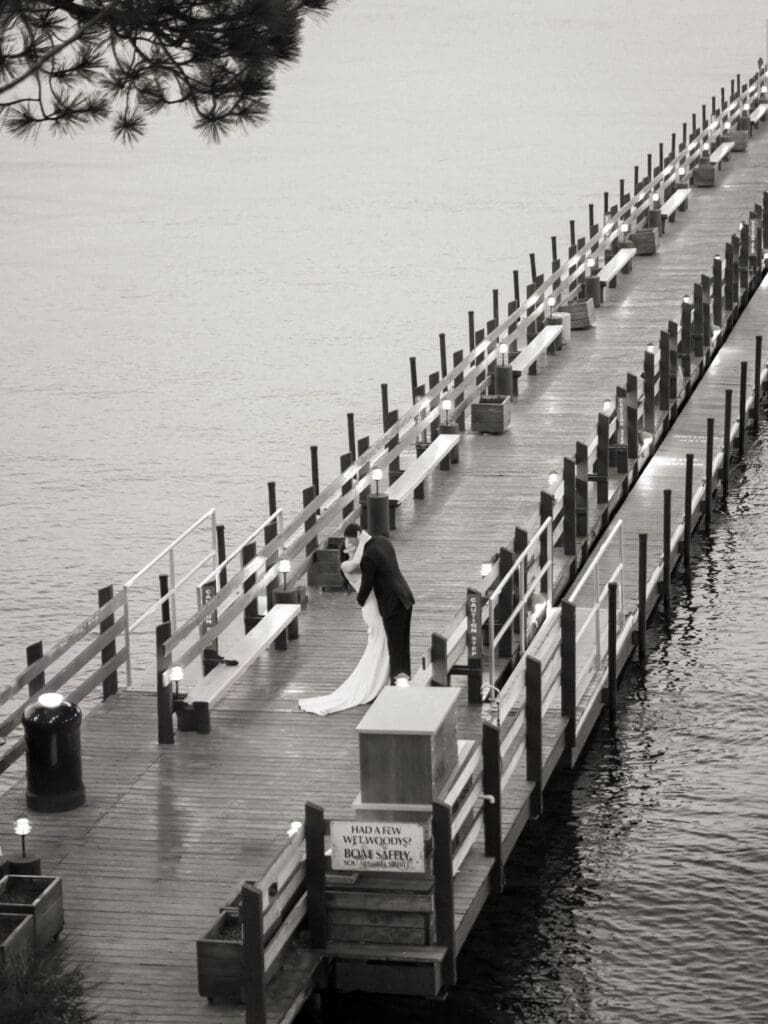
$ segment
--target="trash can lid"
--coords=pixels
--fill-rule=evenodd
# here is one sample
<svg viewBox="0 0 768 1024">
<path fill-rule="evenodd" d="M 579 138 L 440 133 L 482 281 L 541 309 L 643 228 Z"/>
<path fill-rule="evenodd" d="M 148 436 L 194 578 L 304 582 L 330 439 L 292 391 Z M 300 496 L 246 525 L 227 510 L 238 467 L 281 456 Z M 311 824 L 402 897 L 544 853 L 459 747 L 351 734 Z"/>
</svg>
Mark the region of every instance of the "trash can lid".
<svg viewBox="0 0 768 1024">
<path fill-rule="evenodd" d="M 81 719 L 82 715 L 79 707 L 75 704 L 65 700 L 60 693 L 43 693 L 24 711 L 24 724 L 39 728 L 47 728 L 51 729 L 72 724 Z"/>
</svg>

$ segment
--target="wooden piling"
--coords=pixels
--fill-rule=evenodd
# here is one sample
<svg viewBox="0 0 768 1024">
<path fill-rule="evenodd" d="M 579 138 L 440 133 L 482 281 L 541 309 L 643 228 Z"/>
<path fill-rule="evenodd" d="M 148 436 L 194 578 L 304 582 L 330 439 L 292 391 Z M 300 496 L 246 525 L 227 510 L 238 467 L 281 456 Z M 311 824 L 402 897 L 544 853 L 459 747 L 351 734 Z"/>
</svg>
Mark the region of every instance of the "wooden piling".
<svg viewBox="0 0 768 1024">
<path fill-rule="evenodd" d="M 721 495 L 723 506 L 728 500 L 731 453 L 731 427 L 732 405 L 732 389 L 726 389 L 725 394 L 723 455 Z"/>
<path fill-rule="evenodd" d="M 743 461 L 745 456 L 746 444 L 747 410 L 747 397 L 748 365 L 748 361 L 741 361 L 740 366 L 739 411 L 739 431 L 738 435 L 739 453 L 739 460 Z"/>
<path fill-rule="evenodd" d="M 227 569 L 225 564 L 226 556 L 226 549 L 225 528 L 223 524 L 216 524 L 217 565 L 218 570 L 217 577 L 217 589 L 224 587 L 227 582 Z"/>
<path fill-rule="evenodd" d="M 261 892 L 255 884 L 245 881 L 241 886 L 240 919 L 242 927 L 242 958 L 243 992 L 245 1007 L 245 1024 L 260 1024 L 267 1019 L 267 1006 L 265 960 L 265 947 L 262 922 L 263 918 L 263 900 Z"/>
<path fill-rule="evenodd" d="M 311 466 L 311 474 L 312 484 L 316 497 L 320 492 L 320 485 L 318 461 L 318 446 L 312 445 L 310 446 Z"/>
<path fill-rule="evenodd" d="M 574 460 L 566 457 L 563 461 L 563 483 L 564 487 L 563 510 L 563 541 L 564 555 L 575 556 L 576 552 L 577 530 L 576 468 Z"/>
<path fill-rule="evenodd" d="M 28 668 L 43 657 L 43 641 L 38 641 L 26 647 L 26 666 Z M 33 697 L 45 687 L 45 672 L 44 670 L 29 680 L 27 686 L 29 696 Z"/>
<path fill-rule="evenodd" d="M 307 915 L 311 948 L 322 949 L 326 947 L 328 934 L 326 908 L 325 879 L 326 875 L 325 860 L 325 821 L 323 808 L 308 801 L 305 805 L 305 816 L 304 825 L 306 854 L 305 869 L 307 900 Z"/>
<path fill-rule="evenodd" d="M 597 451 L 596 464 L 597 486 L 597 504 L 606 504 L 609 500 L 609 454 L 610 432 L 610 417 L 603 413 L 599 413 L 597 423 Z"/>
<path fill-rule="evenodd" d="M 684 522 L 683 540 L 684 544 L 684 563 L 686 582 L 690 587 L 691 579 L 691 561 L 692 505 L 693 483 L 694 457 L 693 453 L 687 453 L 686 457 Z"/>
<path fill-rule="evenodd" d="M 525 670 L 525 709 L 526 731 L 526 779 L 533 787 L 529 797 L 531 818 L 536 818 L 542 813 L 543 805 L 542 735 L 542 681 L 541 662 L 527 655 Z"/>
<path fill-rule="evenodd" d="M 754 396 L 753 409 L 753 428 L 756 435 L 760 429 L 761 409 L 762 396 L 761 381 L 762 335 L 756 335 L 755 344 Z"/>
<path fill-rule="evenodd" d="M 663 491 L 663 593 L 664 611 L 667 621 L 671 619 L 672 599 L 672 591 L 671 587 L 672 575 L 671 528 L 671 514 L 672 492 L 669 488 Z"/>
<path fill-rule="evenodd" d="M 651 345 L 644 350 L 643 363 L 643 429 L 650 434 L 655 434 L 655 351 Z"/>
<path fill-rule="evenodd" d="M 117 672 L 113 671 L 105 677 L 102 683 L 102 699 L 105 700 L 110 696 L 116 693 L 118 688 L 118 681 Z M 101 665 L 105 665 L 116 656 L 116 643 L 114 639 L 103 645 L 101 652 Z M 98 590 L 98 604 L 100 608 L 112 601 L 114 596 L 112 584 Z M 104 634 L 114 627 L 115 621 L 114 613 L 111 613 L 100 621 L 100 634 Z"/>
<path fill-rule="evenodd" d="M 158 743 L 162 745 L 174 745 L 173 700 L 173 688 L 165 673 L 171 666 L 170 660 L 164 652 L 164 645 L 171 635 L 171 624 L 163 622 L 156 626 L 155 631 L 156 663 L 156 681 L 158 728 Z"/>
<path fill-rule="evenodd" d="M 444 333 L 440 333 L 439 336 L 440 362 L 440 374 L 443 379 L 447 377 L 448 373 L 447 351 L 446 344 L 446 337 Z"/>
<path fill-rule="evenodd" d="M 353 412 L 347 412 L 347 419 L 348 449 L 354 462 L 356 450 L 356 443 L 355 420 Z M 415 371 L 415 364 L 413 368 Z"/>
<path fill-rule="evenodd" d="M 705 530 L 708 535 L 711 531 L 712 513 L 713 483 L 714 441 L 714 430 L 715 422 L 714 418 L 707 418 L 707 424 L 705 478 Z"/>
<path fill-rule="evenodd" d="M 445 984 L 455 985 L 457 979 L 455 941 L 453 868 L 452 861 L 451 808 L 440 802 L 434 802 L 432 810 L 434 893 L 436 938 L 438 944 L 446 948 L 443 980 Z"/>
<path fill-rule="evenodd" d="M 167 574 L 159 574 L 159 587 L 160 597 L 164 599 L 161 604 L 161 622 L 171 623 L 171 618 L 170 603 L 168 599 L 169 589 L 169 578 Z"/>
<path fill-rule="evenodd" d="M 574 750 L 576 739 L 576 607 L 567 600 L 561 600 L 561 713 L 567 721 L 566 730 L 566 745 L 569 751 Z"/>
<path fill-rule="evenodd" d="M 613 581 L 608 584 L 608 695 L 609 715 L 611 726 L 615 725 L 617 701 L 617 594 L 618 586 L 617 582 Z"/>
<path fill-rule="evenodd" d="M 638 535 L 638 634 L 637 643 L 639 664 L 643 665 L 646 658 L 647 640 L 647 550 L 648 534 L 643 532 Z"/>
<path fill-rule="evenodd" d="M 494 893 L 502 893 L 504 886 L 504 870 L 502 824 L 501 815 L 502 804 L 501 781 L 501 756 L 499 727 L 495 723 L 483 722 L 481 743 L 482 759 L 483 792 L 485 799 L 483 808 L 485 856 L 493 859 L 494 863 L 491 875 L 491 886 Z"/>
</svg>

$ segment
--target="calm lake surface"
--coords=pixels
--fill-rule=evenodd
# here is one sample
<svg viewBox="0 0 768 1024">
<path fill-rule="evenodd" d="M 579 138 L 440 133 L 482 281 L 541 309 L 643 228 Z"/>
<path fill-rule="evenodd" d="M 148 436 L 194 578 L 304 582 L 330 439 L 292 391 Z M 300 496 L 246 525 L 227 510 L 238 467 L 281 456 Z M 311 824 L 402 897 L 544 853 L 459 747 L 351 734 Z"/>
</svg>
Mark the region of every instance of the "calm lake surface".
<svg viewBox="0 0 768 1024">
<path fill-rule="evenodd" d="M 355 412 L 359 435 L 379 431 L 379 384 L 389 382 L 392 406 L 405 405 L 409 394 L 408 357 L 415 355 L 421 380 L 438 365 L 438 331 L 454 349 L 465 345 L 467 309 L 487 320 L 494 287 L 509 301 L 514 268 L 528 281 L 528 252 L 546 266 L 552 234 L 564 245 L 571 217 L 583 234 L 588 206 L 625 177 L 738 73 L 750 75 L 765 49 L 765 5 L 742 0 L 737 23 L 716 0 L 646 3 L 420 0 L 398 6 L 386 0 L 342 1 L 330 20 L 309 27 L 300 64 L 281 75 L 268 126 L 214 148 L 197 139 L 183 119 L 163 117 L 133 151 L 114 145 L 103 131 L 34 145 L 0 140 L 3 308 L 0 338 L 2 564 L 7 578 L 0 599 L 0 674 L 6 680 L 23 668 L 25 645 L 61 636 L 94 607 L 97 587 L 122 583 L 204 511 L 213 505 L 235 544 L 265 515 L 267 481 L 276 480 L 279 504 L 294 511 L 309 480 L 309 443 L 319 444 L 322 481 L 332 478 L 346 444 L 346 412 Z M 768 471 L 763 450 L 749 467 L 748 482 L 701 562 L 694 594 L 679 606 L 684 627 L 660 642 L 644 681 L 629 679 L 618 731 L 598 736 L 577 779 L 549 797 L 546 817 L 510 869 L 511 887 L 488 911 L 461 962 L 462 987 L 431 1019 L 550 1021 L 767 1021 L 757 950 L 765 934 L 765 712 L 757 662 L 762 655 Z M 411 1005 L 389 1009 L 389 1019 L 412 1020 Z"/>
</svg>

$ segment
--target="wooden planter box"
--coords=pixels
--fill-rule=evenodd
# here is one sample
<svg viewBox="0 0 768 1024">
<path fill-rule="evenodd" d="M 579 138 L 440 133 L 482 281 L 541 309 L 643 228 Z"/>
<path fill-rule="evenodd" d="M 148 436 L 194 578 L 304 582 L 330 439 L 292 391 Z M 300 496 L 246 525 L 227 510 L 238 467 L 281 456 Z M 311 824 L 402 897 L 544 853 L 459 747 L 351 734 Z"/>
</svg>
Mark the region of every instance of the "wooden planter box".
<svg viewBox="0 0 768 1024">
<path fill-rule="evenodd" d="M 242 1000 L 243 973 L 242 964 L 242 929 L 238 912 L 234 910 L 225 908 L 214 924 L 196 944 L 197 955 L 198 990 L 200 995 L 212 1001 L 213 999 Z"/>
<path fill-rule="evenodd" d="M 471 425 L 474 432 L 497 434 L 504 433 L 509 427 L 511 423 L 511 398 L 507 395 L 496 395 L 492 396 L 481 396 L 478 402 L 471 404 Z"/>
<path fill-rule="evenodd" d="M 29 914 L 33 917 L 36 950 L 40 950 L 56 937 L 62 929 L 64 921 L 63 910 L 63 893 L 61 879 L 57 877 L 25 875 L 6 875 L 0 882 L 0 914 Z"/>
<path fill-rule="evenodd" d="M 15 964 L 19 970 L 24 971 L 31 962 L 35 955 L 35 930 L 32 915 L 21 913 L 11 913 L 1 912 L 0 917 L 0 977 L 4 975 L 11 965 Z"/>
<path fill-rule="evenodd" d="M 698 187 L 714 187 L 715 181 L 715 165 L 709 162 L 700 162 L 694 169 L 692 177 L 693 184 Z"/>
<path fill-rule="evenodd" d="M 342 559 L 341 547 L 343 542 L 343 538 L 329 538 L 326 542 L 326 547 L 315 549 L 308 569 L 307 582 L 312 586 L 318 586 L 324 589 L 344 589 L 345 582 L 340 567 Z"/>
</svg>

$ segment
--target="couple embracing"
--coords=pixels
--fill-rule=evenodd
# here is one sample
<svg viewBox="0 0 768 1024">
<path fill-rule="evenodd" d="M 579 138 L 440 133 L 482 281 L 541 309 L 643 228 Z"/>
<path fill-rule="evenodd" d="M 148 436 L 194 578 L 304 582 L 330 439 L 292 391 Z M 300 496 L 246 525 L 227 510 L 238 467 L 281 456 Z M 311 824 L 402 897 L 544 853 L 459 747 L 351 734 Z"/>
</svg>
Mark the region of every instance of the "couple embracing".
<svg viewBox="0 0 768 1024">
<path fill-rule="evenodd" d="M 361 607 L 363 620 L 368 630 L 368 642 L 362 657 L 349 677 L 330 695 L 298 701 L 302 710 L 321 715 L 326 715 L 372 701 L 386 684 L 408 685 L 410 676 L 410 625 L 414 600 L 412 592 L 400 570 L 393 545 L 386 537 L 373 537 L 354 523 L 344 530 L 344 550 L 348 557 L 341 565 L 343 574 L 357 594 L 357 603 Z"/>
</svg>

